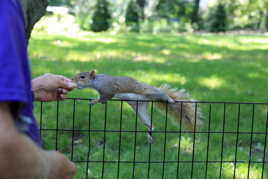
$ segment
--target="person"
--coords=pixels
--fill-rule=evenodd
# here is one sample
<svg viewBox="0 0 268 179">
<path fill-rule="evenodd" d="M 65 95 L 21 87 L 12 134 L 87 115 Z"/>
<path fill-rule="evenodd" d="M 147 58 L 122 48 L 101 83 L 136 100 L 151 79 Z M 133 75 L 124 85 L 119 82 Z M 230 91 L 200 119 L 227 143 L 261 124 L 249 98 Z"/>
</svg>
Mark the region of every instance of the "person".
<svg viewBox="0 0 268 179">
<path fill-rule="evenodd" d="M 75 173 L 75 165 L 70 161 L 61 153 L 54 151 L 47 151 L 42 148 L 41 140 L 39 134 L 39 129 L 33 115 L 33 100 L 44 101 L 62 100 L 69 91 L 76 87 L 71 80 L 63 76 L 52 74 L 46 74 L 31 80 L 31 77 L 27 53 L 27 44 L 26 40 L 24 19 L 19 0 L 1 0 L 0 3 L 0 90 L 0 178 L 10 179 L 11 178 L 44 179 L 72 179 Z"/>
</svg>

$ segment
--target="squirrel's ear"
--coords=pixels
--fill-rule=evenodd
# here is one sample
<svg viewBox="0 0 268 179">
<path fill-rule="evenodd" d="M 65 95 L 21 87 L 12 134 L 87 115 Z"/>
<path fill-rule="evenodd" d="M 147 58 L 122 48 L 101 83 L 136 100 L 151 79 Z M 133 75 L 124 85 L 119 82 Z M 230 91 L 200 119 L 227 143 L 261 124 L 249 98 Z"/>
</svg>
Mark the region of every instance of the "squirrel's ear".
<svg viewBox="0 0 268 179">
<path fill-rule="evenodd" d="M 90 73 L 90 77 L 91 79 L 95 79 L 96 75 L 96 70 L 92 70 Z"/>
</svg>

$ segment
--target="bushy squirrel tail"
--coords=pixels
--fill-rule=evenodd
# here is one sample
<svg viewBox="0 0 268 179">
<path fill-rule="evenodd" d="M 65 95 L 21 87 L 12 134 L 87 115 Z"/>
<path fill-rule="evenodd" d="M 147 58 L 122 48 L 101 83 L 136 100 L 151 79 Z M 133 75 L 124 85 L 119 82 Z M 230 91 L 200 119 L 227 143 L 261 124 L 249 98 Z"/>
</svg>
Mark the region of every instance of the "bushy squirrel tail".
<svg viewBox="0 0 268 179">
<path fill-rule="evenodd" d="M 202 123 L 201 118 L 201 114 L 200 110 L 196 107 L 195 103 L 193 103 L 188 101 L 193 101 L 190 96 L 186 91 L 187 90 L 183 89 L 179 90 L 170 88 L 168 85 L 164 84 L 165 85 L 161 85 L 159 89 L 174 100 L 175 101 L 179 101 L 183 100 L 187 102 L 181 102 L 169 103 L 167 109 L 167 103 L 165 102 L 157 102 L 156 105 L 160 110 L 166 112 L 164 111 L 168 110 L 168 114 L 171 115 L 174 120 L 174 121 L 178 126 L 181 124 L 190 129 L 193 131 L 196 131 L 201 127 Z"/>
</svg>

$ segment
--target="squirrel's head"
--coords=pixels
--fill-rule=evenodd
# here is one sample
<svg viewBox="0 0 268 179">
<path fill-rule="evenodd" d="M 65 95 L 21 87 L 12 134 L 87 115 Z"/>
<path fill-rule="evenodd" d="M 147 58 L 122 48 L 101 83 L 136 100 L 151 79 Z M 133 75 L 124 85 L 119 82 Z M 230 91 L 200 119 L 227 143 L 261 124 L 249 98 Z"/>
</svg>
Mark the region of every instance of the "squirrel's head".
<svg viewBox="0 0 268 179">
<path fill-rule="evenodd" d="M 96 76 L 96 70 L 92 70 L 91 72 L 82 72 L 74 76 L 72 79 L 73 82 L 76 83 L 78 88 L 82 88 L 91 87 L 91 83 L 93 79 L 94 80 Z"/>
</svg>

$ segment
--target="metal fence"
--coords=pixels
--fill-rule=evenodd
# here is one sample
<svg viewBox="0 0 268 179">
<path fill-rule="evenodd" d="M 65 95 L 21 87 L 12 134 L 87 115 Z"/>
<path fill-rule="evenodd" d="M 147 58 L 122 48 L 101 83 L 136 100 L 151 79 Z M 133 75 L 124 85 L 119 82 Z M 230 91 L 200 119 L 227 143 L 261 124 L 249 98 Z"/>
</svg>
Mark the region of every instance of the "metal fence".
<svg viewBox="0 0 268 179">
<path fill-rule="evenodd" d="M 135 179 L 164 178 L 168 179 L 177 178 L 185 179 L 190 178 L 198 179 L 203 178 L 268 178 L 267 136 L 268 124 L 268 103 L 213 102 L 199 101 L 176 101 L 180 104 L 191 103 L 195 106 L 195 111 L 199 110 L 202 114 L 203 126 L 194 132 L 181 125 L 176 126 L 172 124 L 168 111 L 161 113 L 156 109 L 153 101 L 148 102 L 150 106 L 148 112 L 154 128 L 152 132 L 153 142 L 148 144 L 146 137 L 147 130 L 139 119 L 136 111 L 132 111 L 128 106 L 125 101 L 113 100 L 105 104 L 88 105 L 88 99 L 70 98 L 62 102 L 48 103 L 37 103 L 36 114 L 39 119 L 44 149 L 54 149 L 62 152 L 77 164 L 77 178 L 113 178 Z"/>
</svg>

